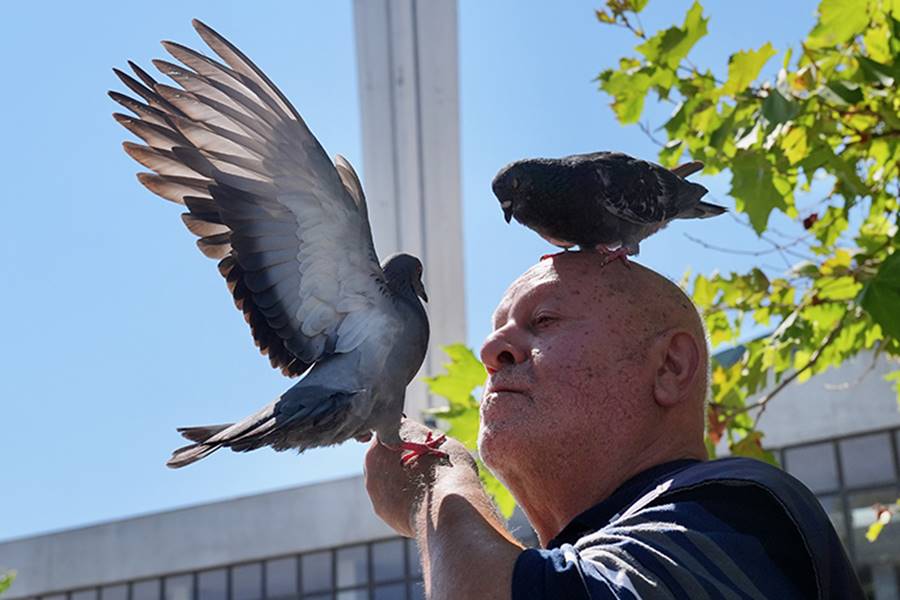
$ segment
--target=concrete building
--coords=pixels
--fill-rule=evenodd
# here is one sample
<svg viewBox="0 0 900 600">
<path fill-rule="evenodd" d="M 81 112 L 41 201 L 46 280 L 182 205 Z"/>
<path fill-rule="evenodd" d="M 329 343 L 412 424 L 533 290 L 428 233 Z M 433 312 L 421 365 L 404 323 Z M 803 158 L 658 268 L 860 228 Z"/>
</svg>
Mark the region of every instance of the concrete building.
<svg viewBox="0 0 900 600">
<path fill-rule="evenodd" d="M 16 568 L 20 575 L 3 600 L 151 600 L 372 599 L 385 600 L 422 598 L 421 574 L 415 544 L 397 537 L 373 514 L 360 477 L 344 479 L 185 508 L 0 543 L 0 566 Z M 875 520 L 874 504 L 893 502 L 900 494 L 900 419 L 891 387 L 882 377 L 892 366 L 864 355 L 841 368 L 788 388 L 769 408 L 761 423 L 782 465 L 811 488 L 825 506 L 857 567 L 871 599 L 888 600 L 900 599 L 900 525 L 888 525 L 875 544 L 864 539 L 868 526 Z M 528 544 L 535 538 L 520 515 L 513 521 L 513 531 Z"/>
</svg>

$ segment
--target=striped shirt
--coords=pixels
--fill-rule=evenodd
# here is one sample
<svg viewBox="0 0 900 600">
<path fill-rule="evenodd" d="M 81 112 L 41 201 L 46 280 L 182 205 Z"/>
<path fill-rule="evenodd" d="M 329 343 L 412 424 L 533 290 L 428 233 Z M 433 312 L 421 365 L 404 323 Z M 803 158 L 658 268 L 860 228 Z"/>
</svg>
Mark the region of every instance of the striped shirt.
<svg viewBox="0 0 900 600">
<path fill-rule="evenodd" d="M 863 598 L 861 587 L 834 529 L 814 495 L 797 480 L 774 467 L 750 459 L 733 458 L 707 462 L 683 460 L 653 467 L 627 482 L 604 501 L 578 516 L 544 549 L 525 549 L 516 562 L 513 578 L 512 600 L 577 599 L 721 599 Z"/>
</svg>

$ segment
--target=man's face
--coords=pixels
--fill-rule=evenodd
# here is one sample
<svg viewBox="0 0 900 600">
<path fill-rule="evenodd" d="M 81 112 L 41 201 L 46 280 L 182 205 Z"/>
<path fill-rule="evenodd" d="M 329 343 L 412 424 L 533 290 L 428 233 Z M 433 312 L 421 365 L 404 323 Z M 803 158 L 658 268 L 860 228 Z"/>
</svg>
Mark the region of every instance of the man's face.
<svg viewBox="0 0 900 600">
<path fill-rule="evenodd" d="M 487 464 L 502 471 L 504 462 L 522 457 L 529 461 L 536 452 L 562 452 L 566 447 L 576 451 L 580 436 L 616 437 L 616 428 L 628 427 L 628 422 L 637 418 L 627 400 L 647 378 L 641 373 L 640 344 L 634 334 L 633 311 L 623 304 L 623 296 L 589 260 L 562 257 L 542 261 L 510 286 L 494 315 L 494 330 L 482 347 L 481 355 L 489 374 L 482 401 L 479 446 Z"/>
</svg>

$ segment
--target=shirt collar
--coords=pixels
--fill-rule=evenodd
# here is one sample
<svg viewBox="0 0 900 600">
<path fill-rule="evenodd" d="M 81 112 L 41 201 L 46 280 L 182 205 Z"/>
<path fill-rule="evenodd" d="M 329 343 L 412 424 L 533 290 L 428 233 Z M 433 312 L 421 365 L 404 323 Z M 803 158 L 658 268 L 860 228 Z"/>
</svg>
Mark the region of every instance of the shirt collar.
<svg viewBox="0 0 900 600">
<path fill-rule="evenodd" d="M 647 488 L 654 486 L 668 476 L 690 465 L 701 462 L 695 459 L 680 459 L 655 466 L 643 471 L 626 481 L 604 500 L 575 517 L 561 532 L 548 543 L 547 548 L 552 549 L 566 543 L 573 544 L 584 535 L 596 531 L 608 523 L 615 516 L 641 497 Z"/>
</svg>

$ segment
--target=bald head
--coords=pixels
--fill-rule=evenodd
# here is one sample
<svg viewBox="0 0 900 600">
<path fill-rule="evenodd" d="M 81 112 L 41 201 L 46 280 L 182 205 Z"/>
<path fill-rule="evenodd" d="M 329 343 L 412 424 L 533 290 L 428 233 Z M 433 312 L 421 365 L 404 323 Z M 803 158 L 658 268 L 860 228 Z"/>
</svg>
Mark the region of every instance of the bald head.
<svg viewBox="0 0 900 600">
<path fill-rule="evenodd" d="M 702 321 L 694 304 L 681 288 L 667 278 L 652 270 L 634 262 L 625 265 L 618 260 L 606 265 L 604 255 L 591 252 L 565 252 L 543 260 L 526 271 L 511 287 L 529 285 L 530 280 L 557 279 L 562 283 L 587 291 L 589 296 L 585 301 L 594 303 L 597 310 L 607 314 L 619 322 L 618 328 L 625 337 L 625 344 L 630 340 L 636 345 L 643 345 L 660 334 L 672 331 L 681 331 L 693 338 L 700 356 L 700 369 L 702 377 L 698 378 L 694 393 L 702 403 L 706 395 L 708 356 L 705 332 Z M 628 352 L 633 348 L 623 347 Z"/>
</svg>

